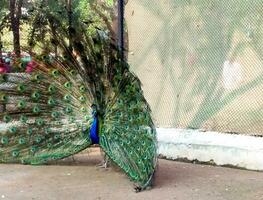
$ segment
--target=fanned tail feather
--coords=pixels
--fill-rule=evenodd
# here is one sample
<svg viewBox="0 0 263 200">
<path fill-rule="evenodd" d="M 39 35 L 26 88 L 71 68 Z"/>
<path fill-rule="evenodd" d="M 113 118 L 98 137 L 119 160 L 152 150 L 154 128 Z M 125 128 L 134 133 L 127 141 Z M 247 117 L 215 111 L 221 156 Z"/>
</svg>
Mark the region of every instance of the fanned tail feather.
<svg viewBox="0 0 263 200">
<path fill-rule="evenodd" d="M 50 58 L 49 55 L 41 56 L 32 56 L 35 63 L 35 69 L 32 74 L 5 74 L 0 77 L 0 129 L 0 162 L 8 163 L 17 162 L 32 164 L 41 164 L 50 160 L 59 159 L 75 154 L 93 144 L 88 133 L 93 121 L 91 106 L 95 104 L 98 110 L 100 145 L 105 152 L 137 185 L 138 190 L 144 189 L 151 184 L 157 163 L 157 152 L 156 131 L 151 116 L 151 110 L 143 95 L 140 80 L 129 69 L 128 65 L 121 59 L 118 49 L 110 38 L 103 38 L 99 34 L 91 36 L 82 28 L 81 24 L 76 23 L 76 27 L 69 27 L 70 31 L 63 29 L 59 21 L 48 12 L 45 16 L 50 28 L 51 43 L 59 47 L 60 53 L 57 57 Z M 64 39 L 70 36 L 72 44 L 71 48 L 68 47 L 68 41 Z M 56 25 L 56 31 L 53 30 Z"/>
<path fill-rule="evenodd" d="M 74 72 L 74 70 L 67 68 L 58 61 L 53 61 L 52 65 L 41 62 L 37 63 L 36 70 L 31 74 L 8 74 L 2 75 L 1 92 L 1 97 L 0 104 L 3 110 L 0 115 L 0 121 L 2 128 L 0 135 L 0 162 L 19 162 L 35 164 L 43 163 L 51 159 L 60 159 L 76 153 L 84 149 L 91 144 L 88 134 L 83 134 L 82 128 L 91 126 L 92 118 L 90 108 L 93 98 L 87 86 L 80 75 Z"/>
</svg>

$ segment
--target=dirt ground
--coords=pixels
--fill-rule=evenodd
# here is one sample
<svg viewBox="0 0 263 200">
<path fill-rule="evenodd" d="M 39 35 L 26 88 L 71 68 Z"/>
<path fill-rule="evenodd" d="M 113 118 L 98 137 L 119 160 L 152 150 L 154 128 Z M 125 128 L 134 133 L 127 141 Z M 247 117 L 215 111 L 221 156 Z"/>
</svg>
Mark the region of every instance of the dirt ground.
<svg viewBox="0 0 263 200">
<path fill-rule="evenodd" d="M 101 157 L 96 150 L 87 154 L 80 154 L 74 157 L 75 161 L 70 158 L 55 164 L 42 166 L 4 165 L 0 165 L 0 199 L 13 200 L 19 199 L 24 200 L 74 200 L 147 200 L 229 200 L 263 200 L 263 173 L 226 168 L 175 162 L 160 159 L 158 169 L 155 180 L 155 185 L 153 189 L 139 193 L 134 193 L 133 189 L 133 185 L 123 173 L 118 168 L 100 169 L 95 166 L 100 162 Z"/>
</svg>

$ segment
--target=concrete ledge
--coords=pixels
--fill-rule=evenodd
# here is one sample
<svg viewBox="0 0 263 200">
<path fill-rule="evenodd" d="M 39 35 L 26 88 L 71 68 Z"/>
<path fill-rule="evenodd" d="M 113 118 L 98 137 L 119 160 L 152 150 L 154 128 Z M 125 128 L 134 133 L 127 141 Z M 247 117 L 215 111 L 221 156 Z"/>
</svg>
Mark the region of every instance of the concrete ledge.
<svg viewBox="0 0 263 200">
<path fill-rule="evenodd" d="M 159 154 L 164 157 L 168 159 L 176 160 L 185 159 L 192 161 L 196 160 L 200 162 L 204 162 L 211 163 L 222 166 L 223 165 L 230 165 L 235 167 L 248 169 L 251 170 L 263 170 L 263 138 L 259 137 L 248 136 L 240 135 L 234 135 L 222 133 L 212 132 L 202 132 L 198 130 L 190 130 L 166 128 L 157 128 L 157 134 L 159 150 Z"/>
</svg>

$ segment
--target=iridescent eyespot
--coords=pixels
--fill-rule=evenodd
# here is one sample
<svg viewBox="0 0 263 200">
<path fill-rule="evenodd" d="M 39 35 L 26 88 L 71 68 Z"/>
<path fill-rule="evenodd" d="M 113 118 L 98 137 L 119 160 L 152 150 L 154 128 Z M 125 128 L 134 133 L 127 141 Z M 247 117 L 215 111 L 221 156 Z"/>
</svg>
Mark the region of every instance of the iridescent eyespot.
<svg viewBox="0 0 263 200">
<path fill-rule="evenodd" d="M 55 111 L 51 113 L 52 118 L 58 118 L 59 117 L 59 113 Z"/>
<path fill-rule="evenodd" d="M 51 70 L 53 71 L 51 72 L 53 76 L 57 77 L 59 75 L 59 71 L 57 69 L 53 69 L 55 70 Z"/>
<path fill-rule="evenodd" d="M 19 150 L 15 150 L 13 151 L 12 152 L 12 156 L 14 157 L 18 157 L 20 153 Z"/>
<path fill-rule="evenodd" d="M 32 128 L 28 128 L 27 133 L 28 135 L 32 135 L 33 131 L 33 129 Z"/>
<path fill-rule="evenodd" d="M 67 94 L 66 94 L 63 99 L 66 101 L 70 101 L 71 99 L 71 95 Z"/>
<path fill-rule="evenodd" d="M 56 103 L 55 98 L 54 100 L 51 96 L 48 101 L 48 105 L 50 106 L 54 106 Z"/>
<path fill-rule="evenodd" d="M 37 126 L 43 126 L 44 124 L 44 120 L 41 118 L 38 119 L 37 118 L 35 122 Z"/>
<path fill-rule="evenodd" d="M 75 70 L 70 70 L 70 72 L 69 73 L 73 76 L 77 74 Z"/>
<path fill-rule="evenodd" d="M 20 120 L 22 123 L 26 123 L 28 119 L 27 116 L 23 115 L 20 116 Z"/>
<path fill-rule="evenodd" d="M 32 146 L 30 149 L 31 152 L 34 153 L 37 151 L 37 147 L 36 146 Z"/>
<path fill-rule="evenodd" d="M 56 91 L 56 87 L 55 86 L 51 84 L 48 88 L 48 92 L 53 93 L 57 92 Z"/>
<path fill-rule="evenodd" d="M 46 128 L 44 132 L 45 132 L 46 135 L 49 135 L 51 133 L 51 129 L 50 128 Z"/>
<path fill-rule="evenodd" d="M 1 101 L 7 102 L 8 100 L 8 96 L 4 94 L 0 96 Z"/>
<path fill-rule="evenodd" d="M 5 145 L 9 143 L 9 141 L 8 137 L 5 136 L 1 138 L 1 143 Z"/>
<path fill-rule="evenodd" d="M 87 110 L 85 107 L 82 107 L 81 109 L 81 113 L 82 111 L 83 113 L 88 111 Z"/>
<path fill-rule="evenodd" d="M 19 140 L 19 144 L 22 145 L 26 143 L 26 142 L 25 138 L 20 138 Z"/>
<path fill-rule="evenodd" d="M 18 92 L 24 92 L 26 89 L 25 85 L 21 84 L 20 83 L 17 87 Z"/>
<path fill-rule="evenodd" d="M 35 137 L 35 142 L 39 144 L 40 142 L 41 144 L 42 138 L 42 137 L 38 135 L 38 136 Z"/>
<path fill-rule="evenodd" d="M 83 92 L 81 93 L 85 92 L 86 89 L 85 86 L 80 86 L 80 89 L 79 87 L 80 92 Z"/>
<path fill-rule="evenodd" d="M 39 113 L 40 111 L 40 110 L 39 106 L 34 106 L 32 111 L 34 112 L 32 113 Z"/>
<path fill-rule="evenodd" d="M 12 119 L 9 115 L 5 115 L 3 118 L 3 121 L 7 123 L 11 121 Z"/>
<path fill-rule="evenodd" d="M 39 74 L 35 74 L 33 77 L 33 80 L 38 81 L 40 81 L 42 78 L 43 77 Z"/>
<path fill-rule="evenodd" d="M 26 102 L 24 100 L 20 100 L 18 103 L 18 105 L 17 105 L 19 109 L 24 109 L 26 106 Z"/>
<path fill-rule="evenodd" d="M 17 132 L 17 128 L 15 127 L 10 127 L 9 130 L 9 132 L 14 134 L 15 133 Z"/>
<path fill-rule="evenodd" d="M 65 88 L 70 89 L 72 87 L 72 83 L 70 82 L 66 82 L 64 85 Z"/>
<path fill-rule="evenodd" d="M 31 96 L 34 100 L 38 100 L 41 96 L 41 95 L 38 91 L 34 91 Z"/>
<path fill-rule="evenodd" d="M 66 107 L 65 110 L 66 113 L 71 113 L 73 111 L 72 107 Z"/>
<path fill-rule="evenodd" d="M 55 141 L 56 140 L 60 139 L 60 135 L 58 134 L 57 133 L 54 137 Z"/>
<path fill-rule="evenodd" d="M 79 99 L 83 104 L 86 100 L 87 99 L 83 96 L 80 96 L 82 97 L 79 97 Z"/>
</svg>

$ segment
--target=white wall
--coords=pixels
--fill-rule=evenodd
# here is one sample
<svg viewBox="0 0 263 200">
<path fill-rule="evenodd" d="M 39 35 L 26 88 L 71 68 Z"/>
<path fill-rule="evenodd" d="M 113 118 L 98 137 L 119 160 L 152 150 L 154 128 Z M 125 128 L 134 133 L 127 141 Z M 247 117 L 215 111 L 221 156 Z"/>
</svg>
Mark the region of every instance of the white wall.
<svg viewBox="0 0 263 200">
<path fill-rule="evenodd" d="M 157 128 L 157 133 L 159 149 L 159 154 L 169 159 L 186 159 L 191 161 L 196 160 L 203 162 L 209 162 L 218 165 L 231 165 L 237 167 L 253 170 L 263 170 L 263 138 L 250 136 L 228 134 L 212 132 L 203 132 L 196 130 L 173 129 Z"/>
</svg>

